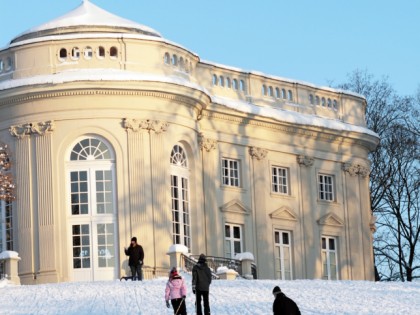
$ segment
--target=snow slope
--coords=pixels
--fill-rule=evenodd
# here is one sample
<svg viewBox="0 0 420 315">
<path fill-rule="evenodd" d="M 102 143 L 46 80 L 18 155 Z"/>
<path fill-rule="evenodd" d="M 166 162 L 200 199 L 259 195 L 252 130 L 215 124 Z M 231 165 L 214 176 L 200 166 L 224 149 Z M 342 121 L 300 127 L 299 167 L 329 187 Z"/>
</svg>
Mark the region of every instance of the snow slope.
<svg viewBox="0 0 420 315">
<path fill-rule="evenodd" d="M 273 299 L 271 292 L 275 285 L 279 285 L 284 293 L 296 301 L 301 310 L 302 314 L 367 314 L 371 315 L 380 314 L 420 314 L 420 283 L 381 283 L 358 281 L 337 281 L 305 280 L 285 281 L 263 280 L 242 280 L 230 281 L 216 280 L 211 284 L 210 303 L 212 314 L 217 315 L 247 315 L 272 314 L 271 310 Z M 49 284 L 33 286 L 13 286 L 0 282 L 0 314 L 105 314 L 173 314 L 173 312 L 165 307 L 164 294 L 166 279 L 161 278 L 142 282 L 121 281 Z M 188 314 L 195 314 L 194 307 L 194 297 L 190 291 L 187 298 Z M 191 276 L 185 275 L 189 290 L 191 287 Z"/>
</svg>

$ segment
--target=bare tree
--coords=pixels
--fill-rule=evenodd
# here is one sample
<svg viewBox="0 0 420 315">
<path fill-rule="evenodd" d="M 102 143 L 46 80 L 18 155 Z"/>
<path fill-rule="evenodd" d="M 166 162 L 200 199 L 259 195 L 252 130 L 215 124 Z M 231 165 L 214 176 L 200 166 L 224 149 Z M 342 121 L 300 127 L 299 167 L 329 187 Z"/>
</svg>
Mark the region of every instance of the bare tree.
<svg viewBox="0 0 420 315">
<path fill-rule="evenodd" d="M 370 154 L 371 166 L 370 182 L 371 196 L 371 210 L 377 218 L 377 229 L 374 242 L 375 262 L 382 280 L 393 280 L 410 281 L 420 276 L 420 260 L 419 219 L 420 215 L 419 196 L 419 124 L 420 87 L 417 97 L 398 96 L 386 78 L 376 79 L 365 71 L 358 70 L 349 75 L 347 83 L 341 85 L 340 88 L 351 90 L 365 96 L 367 101 L 366 118 L 367 126 L 378 134 L 381 140 L 375 151 Z"/>
</svg>

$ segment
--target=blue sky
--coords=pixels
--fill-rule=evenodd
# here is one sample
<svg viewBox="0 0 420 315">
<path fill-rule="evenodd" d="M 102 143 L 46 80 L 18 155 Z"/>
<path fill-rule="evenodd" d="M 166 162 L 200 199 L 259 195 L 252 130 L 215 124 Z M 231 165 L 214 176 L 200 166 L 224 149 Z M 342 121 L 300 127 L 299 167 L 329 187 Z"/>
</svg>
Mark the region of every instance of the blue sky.
<svg viewBox="0 0 420 315">
<path fill-rule="evenodd" d="M 198 54 L 202 59 L 250 70 L 260 71 L 265 73 L 313 83 L 321 86 L 342 83 L 346 78 L 346 74 L 356 69 L 366 69 L 377 77 L 388 76 L 390 82 L 401 95 L 414 94 L 420 84 L 420 0 L 401 0 L 397 1 L 383 0 L 261 0 L 257 1 L 221 0 L 204 1 L 182 0 L 178 1 L 160 0 L 149 1 L 143 0 L 91 0 L 97 5 L 115 14 L 149 26 L 160 32 L 165 38 L 178 43 Z M 4 47 L 12 38 L 29 28 L 44 23 L 65 13 L 78 6 L 82 0 L 15 0 L 11 2 L 0 0 L 2 7 L 2 16 L 0 20 L 0 47 Z"/>
</svg>

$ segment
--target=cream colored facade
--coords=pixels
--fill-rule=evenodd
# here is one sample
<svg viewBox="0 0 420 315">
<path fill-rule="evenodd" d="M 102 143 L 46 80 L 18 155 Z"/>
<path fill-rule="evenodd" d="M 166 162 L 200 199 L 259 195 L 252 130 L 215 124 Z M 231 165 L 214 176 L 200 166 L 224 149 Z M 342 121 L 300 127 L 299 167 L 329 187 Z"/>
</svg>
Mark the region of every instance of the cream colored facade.
<svg viewBox="0 0 420 315">
<path fill-rule="evenodd" d="M 163 38 L 154 30 L 109 14 L 86 0 L 79 7 L 65 16 L 20 35 L 0 52 L 0 141 L 10 147 L 17 190 L 13 210 L 13 249 L 20 254 L 19 274 L 25 284 L 63 281 L 115 279 L 126 273 L 126 259 L 123 248 L 135 234 L 145 249 L 145 265 L 156 274 L 169 268 L 168 248 L 176 242 L 189 246 L 190 252 L 222 257 L 237 251 L 254 253 L 259 278 L 374 280 L 370 203 L 368 182 L 369 164 L 367 154 L 377 146 L 378 137 L 365 127 L 365 99 L 356 94 L 201 61 L 198 55 Z M 179 222 L 172 222 L 179 213 Z"/>
</svg>

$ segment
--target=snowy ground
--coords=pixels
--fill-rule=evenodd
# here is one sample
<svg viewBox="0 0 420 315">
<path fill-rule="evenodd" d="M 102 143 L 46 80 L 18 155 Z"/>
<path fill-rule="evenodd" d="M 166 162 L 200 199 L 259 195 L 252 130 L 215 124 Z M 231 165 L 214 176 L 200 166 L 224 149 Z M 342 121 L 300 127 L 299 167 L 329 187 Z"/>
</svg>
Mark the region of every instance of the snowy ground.
<svg viewBox="0 0 420 315">
<path fill-rule="evenodd" d="M 378 283 L 372 282 L 304 280 L 287 281 L 243 280 L 229 281 L 217 280 L 212 283 L 210 295 L 210 303 L 212 314 L 219 315 L 271 314 L 273 298 L 271 293 L 274 286 L 279 285 L 284 293 L 296 301 L 301 310 L 302 314 L 410 314 L 420 314 L 420 283 Z M 30 286 L 12 286 L 0 281 L 0 314 L 102 314 L 160 314 L 165 315 L 174 313 L 165 307 L 164 294 L 166 279 L 161 278 L 142 282 L 121 281 L 78 283 L 67 283 Z M 188 314 L 194 314 L 194 297 L 190 291 L 187 298 Z M 191 287 L 191 279 L 189 274 L 185 275 L 189 290 Z"/>
</svg>

